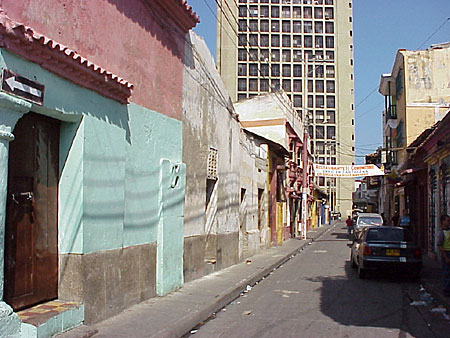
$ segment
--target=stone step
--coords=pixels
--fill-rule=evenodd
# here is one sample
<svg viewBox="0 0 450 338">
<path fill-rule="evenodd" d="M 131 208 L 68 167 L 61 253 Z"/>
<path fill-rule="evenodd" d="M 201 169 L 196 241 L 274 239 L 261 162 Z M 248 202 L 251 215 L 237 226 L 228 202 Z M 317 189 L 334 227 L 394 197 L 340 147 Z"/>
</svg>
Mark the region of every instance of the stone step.
<svg viewBox="0 0 450 338">
<path fill-rule="evenodd" d="M 83 304 L 76 302 L 60 300 L 55 300 L 37 305 L 18 312 L 17 314 L 22 323 L 21 326 L 21 338 L 49 338 L 78 326 L 82 324 L 84 320 L 84 308 Z"/>
</svg>

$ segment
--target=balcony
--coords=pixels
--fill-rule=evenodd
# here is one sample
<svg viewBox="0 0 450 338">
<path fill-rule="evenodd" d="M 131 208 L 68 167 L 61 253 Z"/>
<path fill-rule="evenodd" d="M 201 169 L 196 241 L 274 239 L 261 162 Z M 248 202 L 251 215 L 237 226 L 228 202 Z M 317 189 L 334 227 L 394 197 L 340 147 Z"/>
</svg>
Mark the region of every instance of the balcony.
<svg viewBox="0 0 450 338">
<path fill-rule="evenodd" d="M 386 122 L 391 119 L 397 119 L 397 109 L 396 105 L 390 105 L 387 110 L 386 113 Z"/>
</svg>

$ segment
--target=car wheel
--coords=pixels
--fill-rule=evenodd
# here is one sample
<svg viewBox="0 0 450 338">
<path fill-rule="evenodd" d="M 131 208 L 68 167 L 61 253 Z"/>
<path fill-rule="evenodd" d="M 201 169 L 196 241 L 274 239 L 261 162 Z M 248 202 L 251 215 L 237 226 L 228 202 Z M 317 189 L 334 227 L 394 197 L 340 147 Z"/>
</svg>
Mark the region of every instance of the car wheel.
<svg viewBox="0 0 450 338">
<path fill-rule="evenodd" d="M 360 279 L 364 279 L 366 277 L 366 273 L 365 269 L 361 268 L 361 264 L 358 264 L 358 276 Z"/>
<path fill-rule="evenodd" d="M 352 268 L 356 268 L 357 266 L 354 260 L 353 256 L 353 252 L 351 252 L 351 255 L 350 260 L 351 266 Z"/>
</svg>

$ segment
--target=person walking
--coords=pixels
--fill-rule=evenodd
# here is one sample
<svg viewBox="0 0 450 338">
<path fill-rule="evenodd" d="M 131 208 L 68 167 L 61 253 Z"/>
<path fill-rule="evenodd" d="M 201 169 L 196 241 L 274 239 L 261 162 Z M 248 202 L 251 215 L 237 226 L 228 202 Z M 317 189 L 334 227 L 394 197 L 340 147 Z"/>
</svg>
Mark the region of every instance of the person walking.
<svg viewBox="0 0 450 338">
<path fill-rule="evenodd" d="M 394 215 L 393 214 L 391 221 L 392 219 L 392 226 L 396 227 L 397 225 L 398 227 L 400 218 L 398 212 L 395 212 Z"/>
<path fill-rule="evenodd" d="M 350 235 L 351 235 L 353 228 L 353 222 L 350 215 L 348 215 L 348 217 L 346 221 L 347 229 L 347 234 Z"/>
<path fill-rule="evenodd" d="M 400 220 L 399 226 L 402 227 L 407 227 L 407 229 L 410 225 L 410 219 L 407 208 L 403 210 L 403 215 Z"/>
<path fill-rule="evenodd" d="M 440 219 L 441 226 L 438 234 L 438 238 L 437 245 L 439 250 L 441 261 L 442 266 L 443 282 L 443 291 L 445 296 L 450 297 L 450 215 L 442 215 Z"/>
</svg>

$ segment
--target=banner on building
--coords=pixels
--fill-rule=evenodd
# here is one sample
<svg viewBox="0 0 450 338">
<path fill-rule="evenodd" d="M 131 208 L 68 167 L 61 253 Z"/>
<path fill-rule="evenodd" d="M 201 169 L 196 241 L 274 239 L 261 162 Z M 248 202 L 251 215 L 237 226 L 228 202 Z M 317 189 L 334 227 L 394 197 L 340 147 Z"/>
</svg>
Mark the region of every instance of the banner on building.
<svg viewBox="0 0 450 338">
<path fill-rule="evenodd" d="M 383 176 L 385 171 L 372 164 L 358 165 L 327 165 L 313 164 L 315 173 L 315 176 L 324 177 L 358 177 L 377 176 Z"/>
</svg>

